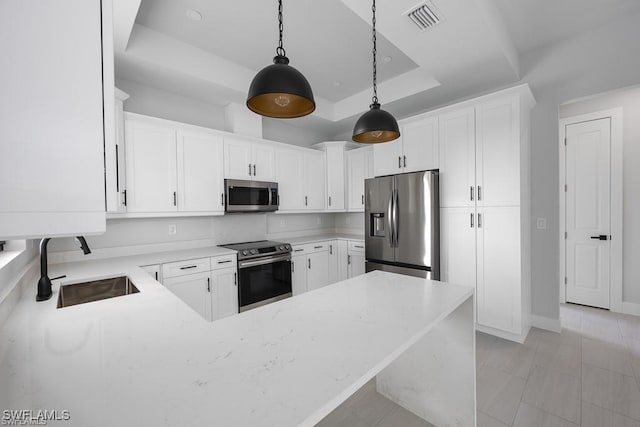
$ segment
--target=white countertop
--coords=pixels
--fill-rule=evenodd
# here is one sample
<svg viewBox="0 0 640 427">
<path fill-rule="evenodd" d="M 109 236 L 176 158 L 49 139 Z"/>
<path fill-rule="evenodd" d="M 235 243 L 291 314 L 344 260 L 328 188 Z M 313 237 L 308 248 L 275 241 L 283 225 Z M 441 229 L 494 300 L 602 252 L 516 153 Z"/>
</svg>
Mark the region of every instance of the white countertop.
<svg viewBox="0 0 640 427">
<path fill-rule="evenodd" d="M 199 425 L 234 426 L 278 426 L 313 425 L 379 372 L 385 366 L 474 293 L 470 288 L 382 272 L 374 272 L 214 322 L 207 322 L 139 268 L 144 259 L 156 264 L 158 255 L 53 265 L 49 275 L 67 274 L 69 282 L 121 274 L 129 275 L 141 293 L 59 309 L 55 309 L 59 281 L 54 281 L 54 296 L 46 302 L 35 303 L 36 282 L 19 302 L 0 332 L 0 409 L 69 410 L 70 420 L 60 425 L 95 426 L 194 426 Z M 186 257 L 197 257 L 199 252 L 187 252 Z"/>
<path fill-rule="evenodd" d="M 329 233 L 327 234 L 322 234 L 299 237 L 287 238 L 275 239 L 277 240 L 295 245 L 324 241 L 335 240 L 353 240 L 364 241 L 364 236 L 361 234 L 330 233 Z"/>
</svg>

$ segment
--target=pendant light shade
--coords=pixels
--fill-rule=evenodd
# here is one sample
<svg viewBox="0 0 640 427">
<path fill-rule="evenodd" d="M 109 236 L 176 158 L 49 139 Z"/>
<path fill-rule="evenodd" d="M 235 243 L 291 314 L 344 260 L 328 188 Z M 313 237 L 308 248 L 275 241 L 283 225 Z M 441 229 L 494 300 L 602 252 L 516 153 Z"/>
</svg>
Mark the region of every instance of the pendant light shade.
<svg viewBox="0 0 640 427">
<path fill-rule="evenodd" d="M 356 123 L 353 131 L 352 140 L 359 143 L 379 143 L 388 142 L 397 139 L 400 135 L 399 127 L 395 118 L 388 112 L 380 108 L 377 95 L 377 66 L 376 57 L 377 53 L 376 32 L 376 6 L 375 0 L 373 0 L 372 9 L 373 19 L 372 17 L 373 63 L 373 92 L 372 103 L 369 111 L 363 114 Z"/>
<path fill-rule="evenodd" d="M 391 114 L 384 110 L 380 109 L 380 104 L 376 103 L 370 105 L 370 110 L 362 115 L 358 120 L 355 125 L 352 138 L 354 142 L 363 143 L 377 143 L 388 142 L 397 139 L 400 135 L 399 128 L 396 120 Z"/>
<path fill-rule="evenodd" d="M 301 117 L 312 113 L 315 109 L 315 103 L 311 87 L 306 78 L 296 69 L 289 65 L 289 60 L 286 56 L 282 41 L 283 30 L 282 7 L 282 0 L 279 0 L 278 18 L 279 22 L 279 44 L 276 50 L 277 55 L 274 57 L 273 64 L 266 67 L 259 72 L 252 81 L 248 92 L 247 107 L 254 112 L 263 116 L 275 118 L 292 118 Z"/>
</svg>

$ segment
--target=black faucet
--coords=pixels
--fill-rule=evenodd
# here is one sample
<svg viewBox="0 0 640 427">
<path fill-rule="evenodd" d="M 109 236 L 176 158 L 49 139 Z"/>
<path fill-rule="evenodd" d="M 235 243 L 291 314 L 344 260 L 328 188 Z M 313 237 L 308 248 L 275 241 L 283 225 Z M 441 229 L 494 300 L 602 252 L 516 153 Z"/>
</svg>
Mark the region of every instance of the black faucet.
<svg viewBox="0 0 640 427">
<path fill-rule="evenodd" d="M 38 282 L 38 290 L 36 298 L 36 301 L 42 301 L 50 299 L 52 295 L 52 283 L 48 276 L 47 247 L 50 238 L 43 238 L 40 243 L 40 258 L 41 276 Z M 84 237 L 82 236 L 77 236 L 76 239 L 80 242 L 84 255 L 92 253 Z"/>
</svg>

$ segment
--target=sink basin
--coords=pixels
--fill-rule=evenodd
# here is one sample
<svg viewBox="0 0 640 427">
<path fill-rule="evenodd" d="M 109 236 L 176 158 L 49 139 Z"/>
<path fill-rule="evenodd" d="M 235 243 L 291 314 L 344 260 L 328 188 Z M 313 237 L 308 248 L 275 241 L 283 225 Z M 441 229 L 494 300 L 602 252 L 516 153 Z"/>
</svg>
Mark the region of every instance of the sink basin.
<svg viewBox="0 0 640 427">
<path fill-rule="evenodd" d="M 140 292 L 127 276 L 119 276 L 110 278 L 61 286 L 58 299 L 57 308 L 61 308 L 79 304 L 127 295 Z"/>
</svg>

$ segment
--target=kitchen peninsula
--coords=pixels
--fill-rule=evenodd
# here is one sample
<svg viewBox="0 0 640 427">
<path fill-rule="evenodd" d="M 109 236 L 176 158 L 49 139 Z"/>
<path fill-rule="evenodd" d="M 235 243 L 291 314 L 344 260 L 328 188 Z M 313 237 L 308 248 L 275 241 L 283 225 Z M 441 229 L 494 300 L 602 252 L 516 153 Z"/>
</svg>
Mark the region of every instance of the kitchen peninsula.
<svg viewBox="0 0 640 427">
<path fill-rule="evenodd" d="M 140 293 L 59 309 L 55 308 L 60 280 L 54 281 L 53 298 L 43 303 L 35 303 L 35 271 L 26 274 L 22 297 L 0 332 L 0 410 L 67 410 L 70 418 L 59 425 L 97 426 L 128 425 L 313 426 L 375 376 L 378 392 L 436 425 L 475 426 L 475 337 L 473 319 L 473 289 L 464 287 L 376 271 L 291 298 L 209 323 L 126 258 L 55 265 L 51 272 L 67 274 L 61 283 L 125 274 L 134 282 Z"/>
</svg>

